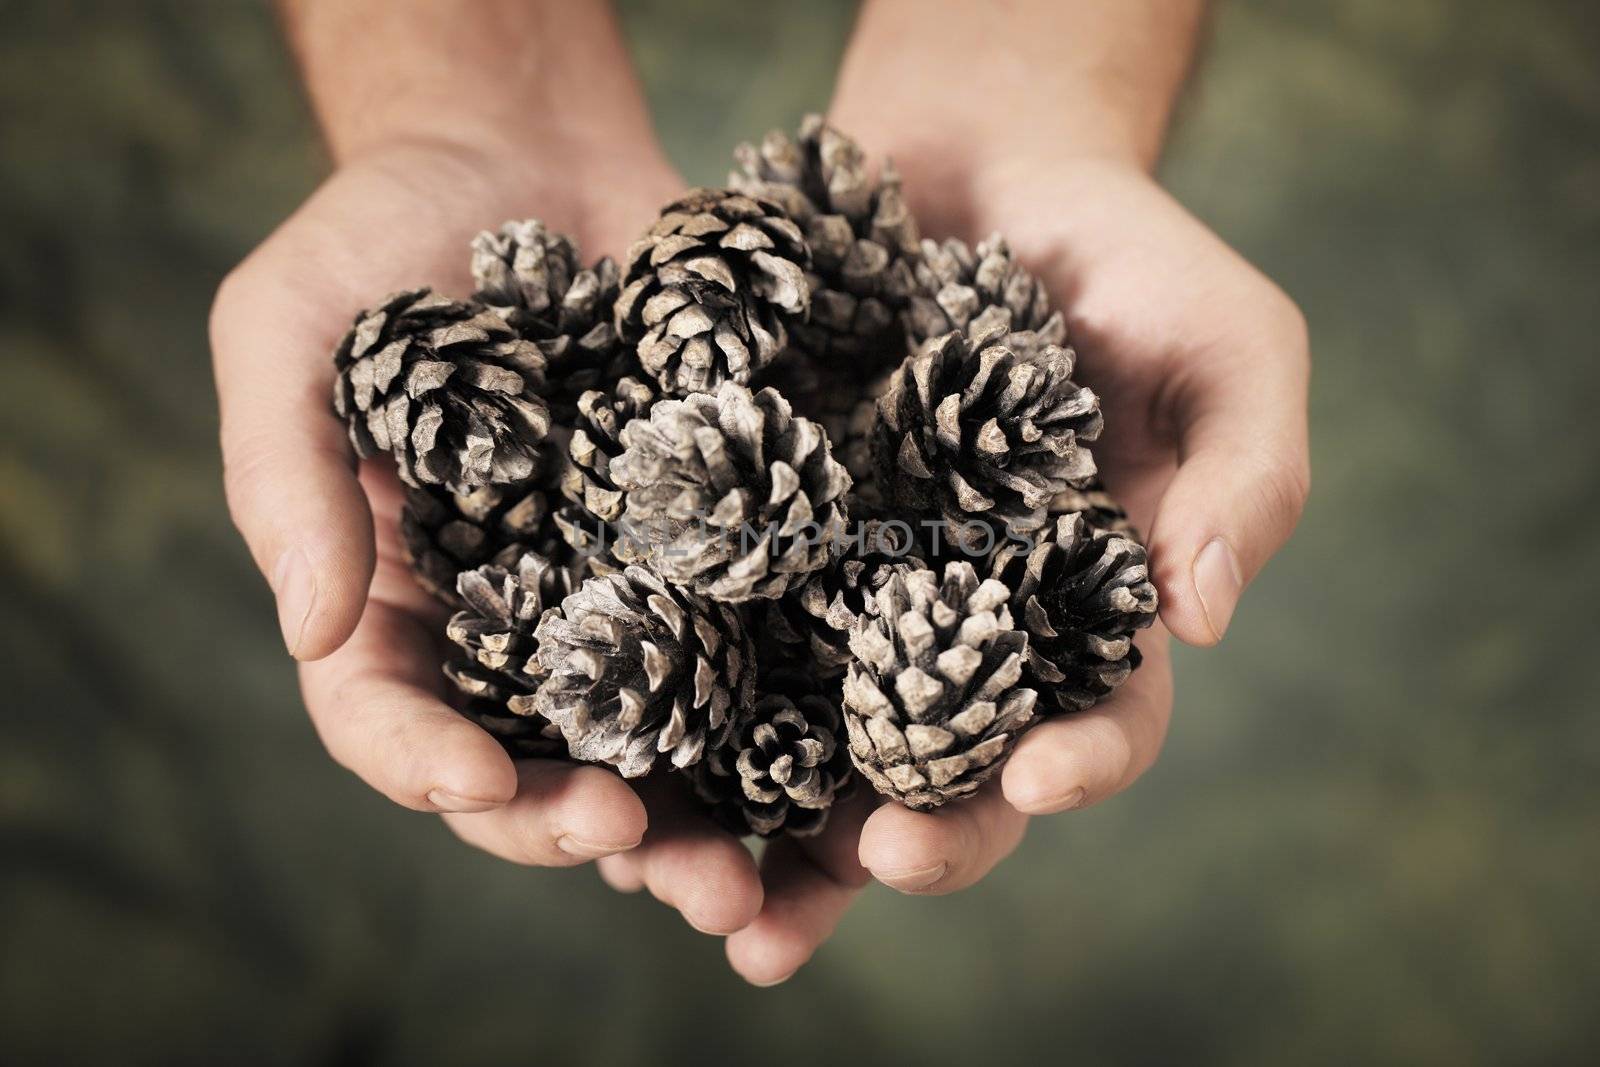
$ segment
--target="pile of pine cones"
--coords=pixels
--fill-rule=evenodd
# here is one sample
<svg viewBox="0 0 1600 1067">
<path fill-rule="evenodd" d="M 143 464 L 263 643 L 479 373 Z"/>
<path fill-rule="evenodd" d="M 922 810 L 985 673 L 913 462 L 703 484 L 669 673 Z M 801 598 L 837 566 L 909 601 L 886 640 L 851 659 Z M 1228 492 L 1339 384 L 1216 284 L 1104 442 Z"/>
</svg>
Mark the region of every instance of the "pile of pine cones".
<svg viewBox="0 0 1600 1067">
<path fill-rule="evenodd" d="M 408 490 L 400 531 L 419 583 L 455 610 L 445 634 L 459 652 L 444 668 L 468 715 L 516 755 L 608 763 L 626 777 L 682 771 L 711 812 L 736 834 L 815 833 L 858 774 L 882 795 L 927 810 L 977 790 L 1036 720 L 1091 707 L 1139 665 L 1132 634 L 1152 621 L 1157 603 L 1138 536 L 1098 484 L 1090 446 L 1103 426 L 1097 396 L 1076 383 L 1062 315 L 998 236 L 976 246 L 920 239 L 892 169 L 873 179 L 857 144 L 812 116 L 793 139 L 779 132 L 738 150 L 728 189 L 695 189 L 667 207 L 624 259 L 583 265 L 573 241 L 530 219 L 479 235 L 471 249 L 477 292 L 464 302 L 418 288 L 361 313 L 337 350 L 335 407 L 361 456 L 390 453 Z"/>
</svg>

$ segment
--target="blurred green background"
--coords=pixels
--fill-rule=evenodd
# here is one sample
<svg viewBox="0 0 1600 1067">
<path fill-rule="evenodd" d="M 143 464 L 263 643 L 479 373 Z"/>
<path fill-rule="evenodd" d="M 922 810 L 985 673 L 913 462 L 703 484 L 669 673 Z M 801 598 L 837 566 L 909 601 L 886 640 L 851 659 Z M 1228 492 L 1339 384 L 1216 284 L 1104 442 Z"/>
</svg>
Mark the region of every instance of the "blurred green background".
<svg viewBox="0 0 1600 1067">
<path fill-rule="evenodd" d="M 12 2 L 0 38 L 0 291 L 0 583 L 8 698 L 0 737 L 0 1062 L 338 1064 L 699 1061 L 710 1055 L 786 1063 L 857 1054 L 886 1061 L 1574 1063 L 1600 1054 L 1600 719 L 1594 674 L 1600 582 L 1600 63 L 1600 21 L 1588 0 L 1228 1 L 1164 170 L 1177 195 L 1300 299 L 1313 327 L 1315 491 L 1298 537 L 1252 590 L 1224 648 L 1180 655 L 1178 711 L 1163 761 L 1137 790 L 1089 814 L 1036 821 L 1022 851 L 982 886 L 945 900 L 869 892 L 811 966 L 779 991 L 750 990 L 728 973 L 720 949 L 650 900 L 612 895 L 592 873 L 518 870 L 461 847 L 434 819 L 397 810 L 330 763 L 303 716 L 265 589 L 229 526 L 221 496 L 204 319 L 218 278 L 311 189 L 326 168 L 270 13 L 254 3 Z M 851 4 L 625 3 L 625 19 L 671 152 L 694 179 L 717 180 L 732 144 L 826 103 Z"/>
</svg>

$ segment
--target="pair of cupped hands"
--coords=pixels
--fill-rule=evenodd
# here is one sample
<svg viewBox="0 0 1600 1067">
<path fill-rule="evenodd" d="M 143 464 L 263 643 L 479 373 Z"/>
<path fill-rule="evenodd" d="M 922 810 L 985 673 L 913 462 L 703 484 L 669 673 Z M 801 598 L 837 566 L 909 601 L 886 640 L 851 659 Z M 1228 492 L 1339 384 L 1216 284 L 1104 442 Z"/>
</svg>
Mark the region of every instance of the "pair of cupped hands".
<svg viewBox="0 0 1600 1067">
<path fill-rule="evenodd" d="M 387 460 L 358 465 L 331 407 L 331 350 L 356 313 L 391 291 L 423 284 L 464 296 L 470 237 L 507 219 L 534 216 L 579 239 L 585 258 L 620 254 L 685 184 L 657 152 L 544 145 L 538 153 L 444 137 L 375 145 L 342 162 L 307 202 L 222 282 L 211 318 L 228 507 L 272 590 L 312 721 L 332 757 L 398 805 L 439 815 L 463 841 L 516 864 L 563 867 L 596 862 L 601 878 L 620 892 L 650 891 L 699 931 L 724 937 L 730 965 L 749 982 L 771 986 L 795 973 L 832 932 L 854 898 L 874 879 L 904 893 L 940 895 L 972 886 L 1019 845 L 1030 817 L 1086 808 L 1123 790 L 1156 760 L 1174 703 L 1168 633 L 1192 645 L 1211 646 L 1223 637 L 1242 591 L 1294 527 L 1309 488 L 1306 430 L 1308 343 L 1303 319 L 1287 297 L 1168 196 L 1138 164 L 1102 157 L 1049 159 L 925 183 L 901 160 L 908 194 L 925 236 L 976 239 L 998 229 L 1065 310 L 1082 380 L 1101 395 L 1107 431 L 1095 451 L 1108 485 L 1148 536 L 1162 620 L 1137 638 L 1145 662 L 1115 694 L 1090 712 L 1043 721 L 1024 736 L 1001 774 L 971 800 L 918 814 L 859 789 L 816 838 L 774 840 L 759 858 L 700 813 L 674 775 L 629 783 L 605 768 L 544 760 L 513 761 L 492 738 L 446 706 L 439 668 L 442 615 L 410 576 L 396 533 L 401 489 Z"/>
</svg>

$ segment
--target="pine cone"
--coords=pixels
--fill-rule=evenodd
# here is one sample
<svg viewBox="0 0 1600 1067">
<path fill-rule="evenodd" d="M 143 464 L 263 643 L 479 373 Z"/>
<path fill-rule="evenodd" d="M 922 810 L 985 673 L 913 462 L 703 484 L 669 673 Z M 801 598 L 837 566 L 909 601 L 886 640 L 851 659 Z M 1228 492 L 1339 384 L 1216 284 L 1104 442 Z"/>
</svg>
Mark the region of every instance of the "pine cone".
<svg viewBox="0 0 1600 1067">
<path fill-rule="evenodd" d="M 620 434 L 625 451 L 609 465 L 612 479 L 627 492 L 624 517 L 630 535 L 656 542 L 646 545 L 650 565 L 670 580 L 718 600 L 733 601 L 777 596 L 828 561 L 832 540 L 845 526 L 844 496 L 850 485 L 849 473 L 832 457 L 826 434 L 812 421 L 794 416 L 788 402 L 773 389 L 753 394 L 742 385 L 726 382 L 714 393 L 657 402 L 646 419 L 632 420 Z"/>
<path fill-rule="evenodd" d="M 721 824 L 735 834 L 811 836 L 823 830 L 832 804 L 854 778 L 844 737 L 837 695 L 831 695 L 805 670 L 793 665 L 782 665 L 760 673 L 753 715 L 741 723 L 723 746 L 712 749 L 689 772 L 697 794 Z"/>
<path fill-rule="evenodd" d="M 1050 697 L 1061 711 L 1084 711 L 1121 684 L 1140 663 L 1140 654 L 1132 642 L 1134 632 L 1149 626 L 1157 614 L 1157 593 L 1149 579 L 1145 548 L 1125 535 L 1094 529 L 1080 513 L 1061 515 L 1031 549 L 1011 543 L 995 553 L 989 574 L 1011 590 L 1010 607 L 1029 636 L 1024 681 Z"/>
<path fill-rule="evenodd" d="M 459 574 L 492 563 L 511 570 L 525 551 L 533 551 L 563 564 L 580 564 L 574 556 L 570 558 L 552 520 L 547 494 L 543 490 L 524 486 L 485 486 L 464 494 L 453 494 L 437 488 L 407 489 L 400 517 L 401 541 L 418 584 L 443 603 L 458 608 L 461 603 L 456 590 Z"/>
<path fill-rule="evenodd" d="M 812 310 L 809 320 L 793 328 L 799 346 L 826 366 L 859 377 L 872 373 L 874 360 L 861 361 L 861 357 L 895 358 L 903 348 L 897 318 L 905 309 L 914 284 L 911 265 L 919 253 L 917 226 L 905 203 L 897 174 L 888 166 L 876 183 L 869 178 L 865 154 L 855 142 L 814 114 L 803 119 L 796 139 L 774 129 L 759 145 L 741 144 L 735 153 L 739 169 L 729 175 L 732 188 L 780 203 L 801 226 L 812 251 Z"/>
<path fill-rule="evenodd" d="M 611 463 L 624 451 L 620 438 L 624 427 L 634 419 L 647 417 L 656 395 L 649 386 L 634 378 L 623 378 L 607 389 L 586 391 L 578 400 L 572 436 L 568 448 L 569 459 L 561 479 L 561 490 L 565 497 L 605 522 L 614 522 L 622 516 L 624 493 L 613 481 L 609 472 Z"/>
<path fill-rule="evenodd" d="M 804 276 L 810 257 L 800 228 L 776 204 L 723 190 L 697 189 L 667 207 L 648 233 L 627 252 L 622 291 L 616 305 L 616 326 L 625 343 L 635 347 L 641 363 L 669 396 L 716 389 L 724 380 L 747 384 L 753 371 L 771 361 L 786 345 L 788 327 L 809 310 L 809 289 Z"/>
<path fill-rule="evenodd" d="M 973 249 L 955 238 L 940 243 L 924 238 L 914 269 L 914 280 L 903 322 L 907 339 L 913 348 L 954 330 L 965 330 L 990 308 L 1004 311 L 1007 331 L 1035 331 L 1055 345 L 1065 343 L 1065 327 L 1060 313 L 1053 310 L 1043 284 L 1014 260 L 1006 240 L 997 232 Z"/>
<path fill-rule="evenodd" d="M 522 555 L 511 569 L 493 563 L 460 574 L 457 594 L 464 607 L 446 623 L 446 637 L 462 651 L 446 664 L 444 673 L 466 697 L 496 701 L 519 715 L 533 713 L 532 697 L 544 675 L 537 658 L 535 630 L 544 612 L 559 605 L 577 584 L 572 571 L 530 551 Z"/>
<path fill-rule="evenodd" d="M 531 219 L 504 223 L 497 232 L 482 231 L 472 243 L 472 270 L 477 289 L 474 298 L 499 312 L 521 337 L 534 343 L 546 359 L 547 399 L 565 422 L 579 397 L 588 390 L 607 387 L 622 376 L 643 373 L 631 348 L 618 342 L 611 315 L 619 290 L 620 273 L 615 261 L 606 256 L 587 269 L 581 266 L 575 241 L 546 228 L 539 220 Z"/>
<path fill-rule="evenodd" d="M 860 617 L 849 643 L 857 659 L 849 666 L 844 685 L 844 714 L 853 761 L 875 788 L 915 810 L 928 810 L 975 791 L 1002 763 L 1033 719 L 1036 691 L 1021 686 L 1028 635 L 1013 628 L 1007 602 L 1010 592 L 998 580 L 979 581 L 971 564 L 953 563 L 946 568 L 942 584 L 928 569 L 895 575 L 874 596 L 876 611 Z"/>
<path fill-rule="evenodd" d="M 535 630 L 540 666 L 549 674 L 537 692 L 536 708 L 561 729 L 574 759 L 614 764 L 625 778 L 647 774 L 659 754 L 669 754 L 671 765 L 681 768 L 699 761 L 707 748 L 723 745 L 739 717 L 749 713 L 754 689 L 754 650 L 740 616 L 731 608 L 669 585 L 643 567 L 631 566 L 616 574 L 591 578 L 562 602 L 560 611 L 547 614 Z"/>
<path fill-rule="evenodd" d="M 878 402 L 879 420 L 873 445 L 878 487 L 890 505 L 924 515 L 939 515 L 946 519 L 948 540 L 969 545 L 978 533 L 963 526 L 971 518 L 985 519 L 1013 532 L 1027 532 L 1043 526 L 1051 499 L 1066 489 L 1086 485 L 1097 469 L 1086 445 L 1097 438 L 1103 425 L 1097 396 L 1070 380 L 1075 355 L 1071 349 L 1048 344 L 1031 357 L 1020 355 L 1005 343 L 1006 335 L 996 329 L 973 338 L 953 332 L 928 342 L 896 371 L 887 393 Z"/>
<path fill-rule="evenodd" d="M 1097 530 L 1123 534 L 1136 541 L 1141 540 L 1139 533 L 1125 509 L 1113 498 L 1099 478 L 1095 478 L 1083 489 L 1069 489 L 1058 495 L 1049 505 L 1051 515 L 1082 514 L 1090 526 Z"/>
<path fill-rule="evenodd" d="M 499 315 L 477 303 L 452 301 L 424 289 L 394 294 L 376 309 L 361 313 L 334 353 L 337 376 L 333 407 L 346 422 L 356 453 L 365 458 L 386 450 L 394 455 L 402 481 L 411 486 L 437 485 L 461 493 L 485 485 L 525 482 L 536 475 L 540 443 L 550 428 L 549 410 L 541 396 L 545 361 L 535 344 L 519 339 Z"/>
<path fill-rule="evenodd" d="M 834 558 L 799 586 L 768 605 L 766 631 L 782 645 L 792 650 L 789 655 L 804 655 L 820 677 L 837 676 L 850 661 L 849 635 L 859 618 L 873 607 L 872 595 L 896 573 L 920 567 L 923 561 L 915 554 L 915 539 L 908 524 L 871 519 L 850 524 Z"/>
</svg>

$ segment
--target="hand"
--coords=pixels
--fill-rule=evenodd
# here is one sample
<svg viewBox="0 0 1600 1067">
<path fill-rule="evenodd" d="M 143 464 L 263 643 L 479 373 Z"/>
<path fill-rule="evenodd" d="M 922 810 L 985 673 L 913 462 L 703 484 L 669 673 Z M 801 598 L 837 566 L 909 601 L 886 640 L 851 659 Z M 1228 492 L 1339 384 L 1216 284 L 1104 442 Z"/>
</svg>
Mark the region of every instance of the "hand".
<svg viewBox="0 0 1600 1067">
<path fill-rule="evenodd" d="M 973 799 L 924 814 L 860 799 L 815 842 L 786 842 L 768 852 L 764 865 L 791 875 L 753 924 L 728 940 L 728 954 L 739 973 L 764 984 L 791 974 L 830 933 L 868 875 L 905 893 L 942 894 L 975 884 L 1020 843 L 1030 816 L 1084 808 L 1121 792 L 1154 763 L 1164 738 L 1174 697 L 1167 631 L 1190 644 L 1212 645 L 1222 638 L 1242 591 L 1295 526 L 1309 487 L 1306 405 L 1309 359 L 1304 320 L 1289 299 L 1131 164 L 1083 160 L 1043 169 L 1034 162 L 975 181 L 969 201 L 949 196 L 960 185 L 909 181 L 925 233 L 981 237 L 996 229 L 1009 236 L 1017 256 L 1043 279 L 1067 314 L 1082 380 L 1101 394 L 1108 430 L 1096 451 L 1109 486 L 1149 536 L 1152 570 L 1161 598 L 1161 622 L 1137 637 L 1145 662 L 1113 696 L 1086 713 L 1050 719 L 1026 733 L 1000 776 Z M 618 856 L 601 865 L 613 880 L 627 881 L 631 857 Z"/>
</svg>

